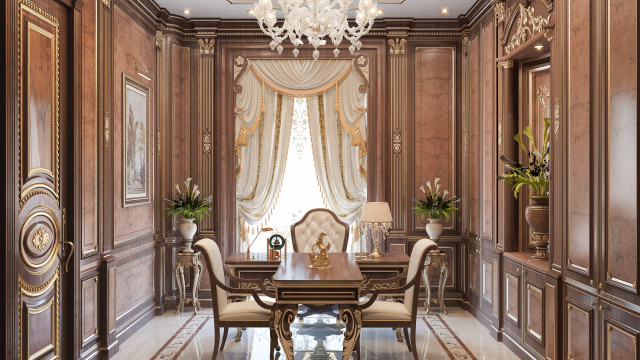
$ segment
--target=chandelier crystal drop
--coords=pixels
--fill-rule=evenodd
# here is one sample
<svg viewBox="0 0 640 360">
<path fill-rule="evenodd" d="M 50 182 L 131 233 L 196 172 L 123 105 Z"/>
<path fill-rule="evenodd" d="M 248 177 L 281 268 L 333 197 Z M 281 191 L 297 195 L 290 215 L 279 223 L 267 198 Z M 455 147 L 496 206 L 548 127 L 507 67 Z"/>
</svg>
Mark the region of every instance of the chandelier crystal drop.
<svg viewBox="0 0 640 360">
<path fill-rule="evenodd" d="M 353 0 L 278 0 L 284 17 L 284 22 L 281 27 L 276 26 L 277 22 L 277 16 L 271 0 L 259 0 L 249 13 L 257 18 L 259 26 L 264 33 L 272 38 L 270 44 L 271 50 L 277 50 L 280 55 L 283 50 L 282 43 L 287 37 L 295 47 L 293 53 L 296 58 L 299 53 L 298 46 L 303 44 L 302 35 L 306 36 L 309 42 L 314 48 L 313 57 L 316 61 L 319 56 L 318 46 L 326 45 L 328 36 L 335 48 L 333 52 L 336 58 L 340 52 L 337 48 L 345 37 L 352 45 L 348 48 L 351 54 L 360 49 L 362 45 L 359 38 L 368 33 L 372 27 L 375 19 L 382 14 L 382 10 L 378 9 L 376 0 L 360 0 L 356 11 L 355 26 L 350 26 L 347 17 L 347 13 Z"/>
</svg>

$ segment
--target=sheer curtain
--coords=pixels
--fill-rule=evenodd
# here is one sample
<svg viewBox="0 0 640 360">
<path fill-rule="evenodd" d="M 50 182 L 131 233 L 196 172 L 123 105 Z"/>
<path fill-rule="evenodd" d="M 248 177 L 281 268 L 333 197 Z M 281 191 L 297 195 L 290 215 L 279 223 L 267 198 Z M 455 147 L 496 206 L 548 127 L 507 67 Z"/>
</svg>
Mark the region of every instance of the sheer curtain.
<svg viewBox="0 0 640 360">
<path fill-rule="evenodd" d="M 256 60 L 249 63 L 249 70 L 237 82 L 244 89 L 236 97 L 236 181 L 238 216 L 238 236 L 246 241 L 237 243 L 237 251 L 244 251 L 249 240 L 245 231 L 245 224 L 253 225 L 265 223 L 269 209 L 273 206 L 279 192 L 285 167 L 291 128 L 291 120 L 294 96 L 308 98 L 310 130 L 315 164 L 323 195 L 329 206 L 342 220 L 354 225 L 351 230 L 357 232 L 357 222 L 366 198 L 366 94 L 359 91 L 365 80 L 360 73 L 354 70 L 354 60 Z M 363 250 L 357 233 L 350 250 L 355 251 Z"/>
</svg>

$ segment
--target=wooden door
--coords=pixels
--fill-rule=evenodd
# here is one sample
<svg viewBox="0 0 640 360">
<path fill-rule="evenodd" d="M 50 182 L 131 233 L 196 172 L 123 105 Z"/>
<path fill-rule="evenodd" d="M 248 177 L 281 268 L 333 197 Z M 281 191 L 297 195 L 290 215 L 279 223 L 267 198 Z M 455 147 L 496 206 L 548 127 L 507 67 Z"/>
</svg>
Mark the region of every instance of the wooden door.
<svg viewBox="0 0 640 360">
<path fill-rule="evenodd" d="M 505 258 L 504 261 L 504 313 L 504 318 L 503 322 L 505 331 L 519 340 L 522 340 L 522 275 L 523 269 L 521 265 L 509 259 Z"/>
<path fill-rule="evenodd" d="M 17 32 L 9 34 L 17 44 L 16 65 L 17 106 L 14 126 L 16 136 L 7 135 L 16 150 L 14 158 L 17 171 L 13 180 L 7 179 L 17 191 L 12 221 L 15 226 L 13 250 L 7 258 L 15 264 L 15 272 L 9 282 L 16 284 L 13 301 L 16 317 L 13 329 L 17 348 L 7 349 L 11 359 L 51 359 L 72 357 L 65 353 L 73 347 L 63 346 L 66 334 L 73 334 L 73 329 L 64 326 L 63 303 L 71 275 L 66 275 L 65 261 L 71 254 L 72 246 L 65 246 L 65 239 L 70 239 L 65 222 L 65 208 L 63 159 L 67 155 L 65 144 L 72 129 L 71 74 L 70 42 L 73 9 L 63 2 L 39 0 L 21 0 L 7 6 L 17 16 Z"/>
</svg>

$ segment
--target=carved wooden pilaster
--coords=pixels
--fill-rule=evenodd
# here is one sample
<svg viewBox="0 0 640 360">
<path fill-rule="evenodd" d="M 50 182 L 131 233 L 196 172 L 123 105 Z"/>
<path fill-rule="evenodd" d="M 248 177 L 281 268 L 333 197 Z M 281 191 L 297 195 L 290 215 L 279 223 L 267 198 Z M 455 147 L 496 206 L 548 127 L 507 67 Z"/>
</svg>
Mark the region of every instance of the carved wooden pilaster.
<svg viewBox="0 0 640 360">
<path fill-rule="evenodd" d="M 405 171 L 406 161 L 406 129 L 407 107 L 407 72 L 406 39 L 402 38 L 396 38 L 394 39 L 388 39 L 389 48 L 388 59 L 389 57 L 390 108 L 390 129 L 392 136 L 391 165 L 391 190 L 390 203 L 393 219 L 394 219 L 392 231 L 403 233 L 406 231 L 406 217 L 407 199 Z"/>
<path fill-rule="evenodd" d="M 214 195 L 214 153 L 215 147 L 213 143 L 214 117 L 215 109 L 214 105 L 215 63 L 214 50 L 215 52 L 215 38 L 201 39 L 198 40 L 199 50 L 198 61 L 199 75 L 197 80 L 198 86 L 199 105 L 198 114 L 198 140 L 199 146 L 195 154 L 198 160 L 199 178 L 201 183 L 202 197 L 206 197 Z M 212 214 L 203 218 L 200 224 L 200 236 L 215 239 L 214 220 L 216 215 L 214 207 Z"/>
</svg>

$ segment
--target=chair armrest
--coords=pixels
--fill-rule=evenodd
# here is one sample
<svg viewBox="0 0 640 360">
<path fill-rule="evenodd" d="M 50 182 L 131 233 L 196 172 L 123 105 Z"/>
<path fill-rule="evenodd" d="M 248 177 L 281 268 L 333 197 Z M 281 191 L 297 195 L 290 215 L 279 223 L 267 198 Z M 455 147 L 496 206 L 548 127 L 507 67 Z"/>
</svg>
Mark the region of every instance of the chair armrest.
<svg viewBox="0 0 640 360">
<path fill-rule="evenodd" d="M 260 299 L 259 295 L 255 289 L 247 288 L 248 289 L 232 288 L 223 283 L 216 277 L 215 280 L 216 285 L 226 291 L 236 293 L 252 295 L 257 304 L 261 307 L 265 309 L 271 310 L 273 306 L 266 303 Z"/>
<path fill-rule="evenodd" d="M 370 299 L 368 301 L 358 304 L 361 310 L 365 309 L 373 305 L 379 295 L 390 294 L 396 294 L 400 292 L 404 292 L 417 284 L 419 285 L 419 282 L 421 279 L 419 271 L 414 278 L 409 282 L 408 282 L 403 286 L 397 288 L 385 289 L 378 289 L 373 292 Z"/>
<path fill-rule="evenodd" d="M 258 279 L 250 279 L 240 278 L 231 273 L 225 264 L 223 267 L 226 277 L 240 284 L 244 283 L 254 285 L 254 287 L 249 286 L 246 288 L 255 288 L 256 287 L 265 295 L 274 299 L 276 294 L 269 290 L 264 286 L 263 282 Z"/>
<path fill-rule="evenodd" d="M 385 279 L 373 279 L 369 280 L 361 291 L 359 295 L 361 297 L 365 296 L 372 292 L 375 288 L 376 290 L 383 289 L 380 285 L 385 285 L 386 287 L 384 289 L 392 289 L 396 291 L 402 285 L 402 281 L 406 280 L 407 274 L 407 269 L 405 268 L 402 273 L 394 277 Z M 391 286 L 395 285 L 395 287 L 389 287 L 389 283 Z"/>
</svg>

